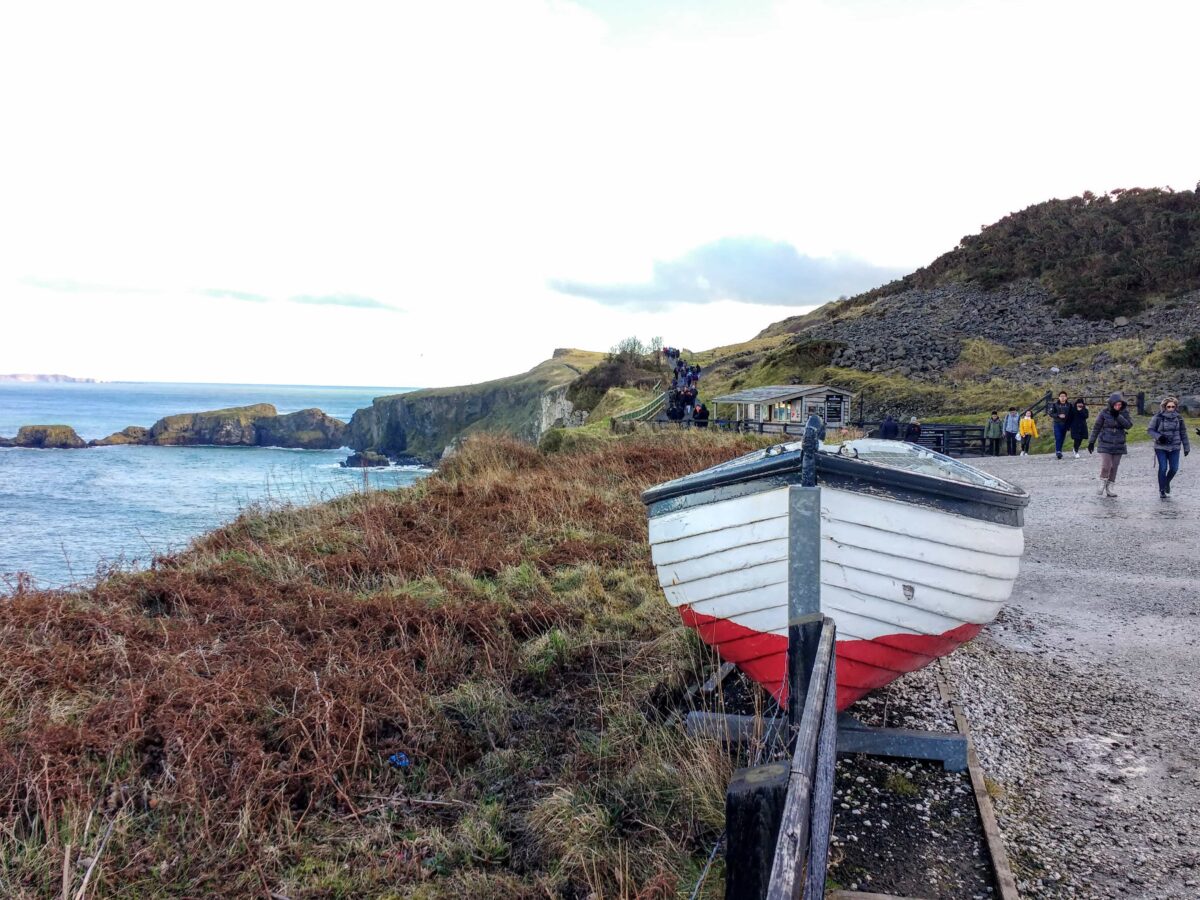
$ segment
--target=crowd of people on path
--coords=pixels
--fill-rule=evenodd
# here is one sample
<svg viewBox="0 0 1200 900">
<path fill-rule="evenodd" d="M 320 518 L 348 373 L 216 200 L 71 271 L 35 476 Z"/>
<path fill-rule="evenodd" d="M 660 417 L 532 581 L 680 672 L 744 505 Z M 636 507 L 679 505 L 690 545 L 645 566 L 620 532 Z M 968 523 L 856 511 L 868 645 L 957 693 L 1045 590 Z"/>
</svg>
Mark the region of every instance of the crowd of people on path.
<svg viewBox="0 0 1200 900">
<path fill-rule="evenodd" d="M 1116 497 L 1114 487 L 1122 459 L 1128 452 L 1127 433 L 1134 427 L 1127 403 L 1120 392 L 1114 392 L 1093 420 L 1086 400 L 1081 396 L 1072 401 L 1066 391 L 1060 391 L 1055 400 L 1048 404 L 1046 411 L 1053 436 L 1055 458 L 1061 460 L 1068 451 L 1078 460 L 1085 441 L 1088 454 L 1098 453 L 1100 458 L 1101 496 Z M 1188 428 L 1182 417 L 1178 398 L 1169 395 L 1161 401 L 1159 410 L 1150 420 L 1146 430 L 1153 446 L 1160 498 L 1167 499 L 1171 492 L 1171 485 L 1180 470 L 1181 458 L 1190 455 Z M 999 457 L 1004 446 L 1007 455 L 1029 456 L 1032 441 L 1041 436 L 1032 407 L 1021 412 L 1011 405 L 1002 417 L 999 410 L 993 410 L 984 427 L 984 453 Z M 880 438 L 919 443 L 921 431 L 915 416 L 903 430 L 893 416 L 888 415 L 880 425 Z"/>
<path fill-rule="evenodd" d="M 667 420 L 679 422 L 688 421 L 696 427 L 704 428 L 708 426 L 709 412 L 706 405 L 699 400 L 698 386 L 701 374 L 701 366 L 684 361 L 678 348 L 664 347 L 661 351 L 664 361 L 671 369 L 671 380 L 666 408 Z"/>
</svg>

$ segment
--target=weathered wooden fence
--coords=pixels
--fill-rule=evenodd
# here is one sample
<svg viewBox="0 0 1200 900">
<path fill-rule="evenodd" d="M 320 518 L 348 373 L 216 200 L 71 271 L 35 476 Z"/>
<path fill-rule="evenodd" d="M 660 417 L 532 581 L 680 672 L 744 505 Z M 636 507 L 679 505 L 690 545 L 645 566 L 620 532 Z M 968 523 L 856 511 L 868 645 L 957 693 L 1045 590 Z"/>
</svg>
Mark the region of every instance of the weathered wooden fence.
<svg viewBox="0 0 1200 900">
<path fill-rule="evenodd" d="M 793 900 L 823 897 L 833 817 L 832 804 L 837 743 L 835 625 L 827 616 L 822 622 L 820 640 L 810 677 L 792 757 L 786 795 L 767 892 L 768 900 Z"/>
</svg>

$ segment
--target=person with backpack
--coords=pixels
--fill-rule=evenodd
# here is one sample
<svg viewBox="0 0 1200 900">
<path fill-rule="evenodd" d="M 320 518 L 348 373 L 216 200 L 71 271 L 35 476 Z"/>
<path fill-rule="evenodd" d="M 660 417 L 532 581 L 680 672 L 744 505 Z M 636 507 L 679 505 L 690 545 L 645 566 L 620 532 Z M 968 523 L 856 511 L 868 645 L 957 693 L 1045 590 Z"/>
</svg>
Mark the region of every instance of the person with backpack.
<svg viewBox="0 0 1200 900">
<path fill-rule="evenodd" d="M 1115 392 L 1110 395 L 1108 406 L 1097 415 L 1091 431 L 1088 447 L 1089 453 L 1095 452 L 1098 447 L 1101 457 L 1101 496 L 1116 497 L 1117 495 L 1113 489 L 1121 459 L 1127 452 L 1127 433 L 1132 427 L 1132 421 L 1121 393 Z"/>
<path fill-rule="evenodd" d="M 879 438 L 887 440 L 900 440 L 900 429 L 899 424 L 891 414 L 888 414 L 882 422 L 880 426 Z"/>
<path fill-rule="evenodd" d="M 1161 499 L 1167 499 L 1171 489 L 1171 482 L 1178 473 L 1180 462 L 1180 452 L 1186 457 L 1190 452 L 1190 443 L 1186 427 L 1179 413 L 1177 397 L 1167 396 L 1160 405 L 1160 412 L 1153 416 L 1146 431 L 1153 442 L 1156 457 L 1158 481 Z"/>
<path fill-rule="evenodd" d="M 1068 401 L 1068 395 L 1066 391 L 1060 391 L 1056 402 L 1049 405 L 1048 414 L 1052 421 L 1056 459 L 1063 459 L 1062 448 L 1065 438 L 1069 432 L 1074 409 L 1073 405 Z"/>
<path fill-rule="evenodd" d="M 1088 439 L 1088 422 L 1090 415 L 1088 408 L 1084 399 L 1081 397 L 1076 399 L 1070 425 L 1070 432 L 1073 443 L 1074 458 L 1079 459 L 1079 449 L 1082 443 Z"/>
<path fill-rule="evenodd" d="M 987 455 L 1000 456 L 1000 445 L 1003 434 L 1003 424 L 1000 419 L 998 411 L 992 411 L 991 416 L 985 426 L 984 432 L 985 446 L 985 452 Z"/>
<path fill-rule="evenodd" d="M 1027 456 L 1032 440 L 1040 436 L 1031 409 L 1027 409 L 1020 420 L 1019 425 L 1019 431 L 1021 438 L 1021 449 L 1020 456 Z"/>
<path fill-rule="evenodd" d="M 1018 438 L 1020 427 L 1020 418 L 1015 407 L 1010 406 L 1003 421 L 1003 430 L 1007 446 L 1007 454 L 1010 456 L 1017 454 Z"/>
</svg>

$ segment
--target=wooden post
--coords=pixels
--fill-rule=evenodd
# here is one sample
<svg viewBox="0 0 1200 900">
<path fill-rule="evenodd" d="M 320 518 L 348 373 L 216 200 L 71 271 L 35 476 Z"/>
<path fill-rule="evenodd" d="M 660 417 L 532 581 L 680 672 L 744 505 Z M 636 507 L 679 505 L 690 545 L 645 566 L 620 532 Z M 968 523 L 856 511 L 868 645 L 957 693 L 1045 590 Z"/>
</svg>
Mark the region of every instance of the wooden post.
<svg viewBox="0 0 1200 900">
<path fill-rule="evenodd" d="M 773 864 L 780 823 L 785 805 L 790 774 L 790 762 L 784 761 L 736 770 L 727 792 L 726 807 L 726 897 L 754 900 L 765 897 Z"/>
<path fill-rule="evenodd" d="M 787 677 L 788 681 L 788 720 L 793 731 L 798 728 L 821 631 L 820 564 L 821 523 L 820 518 L 820 489 L 816 484 L 816 457 L 818 436 L 821 424 L 818 417 L 811 415 L 806 425 L 803 443 L 802 486 L 790 486 L 788 499 L 789 521 L 788 596 L 789 600 Z"/>
</svg>

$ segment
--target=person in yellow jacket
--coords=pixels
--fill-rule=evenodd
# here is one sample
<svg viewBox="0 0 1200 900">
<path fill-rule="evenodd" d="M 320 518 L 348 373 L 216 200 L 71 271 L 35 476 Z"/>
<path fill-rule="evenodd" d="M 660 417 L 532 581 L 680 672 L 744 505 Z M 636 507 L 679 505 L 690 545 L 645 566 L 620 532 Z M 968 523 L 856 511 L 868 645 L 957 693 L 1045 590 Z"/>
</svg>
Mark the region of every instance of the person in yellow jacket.
<svg viewBox="0 0 1200 900">
<path fill-rule="evenodd" d="M 1039 436 L 1037 426 L 1032 414 L 1032 410 L 1027 409 L 1024 413 L 1019 423 L 1019 431 L 1021 442 L 1021 456 L 1027 456 L 1031 440 Z"/>
</svg>

